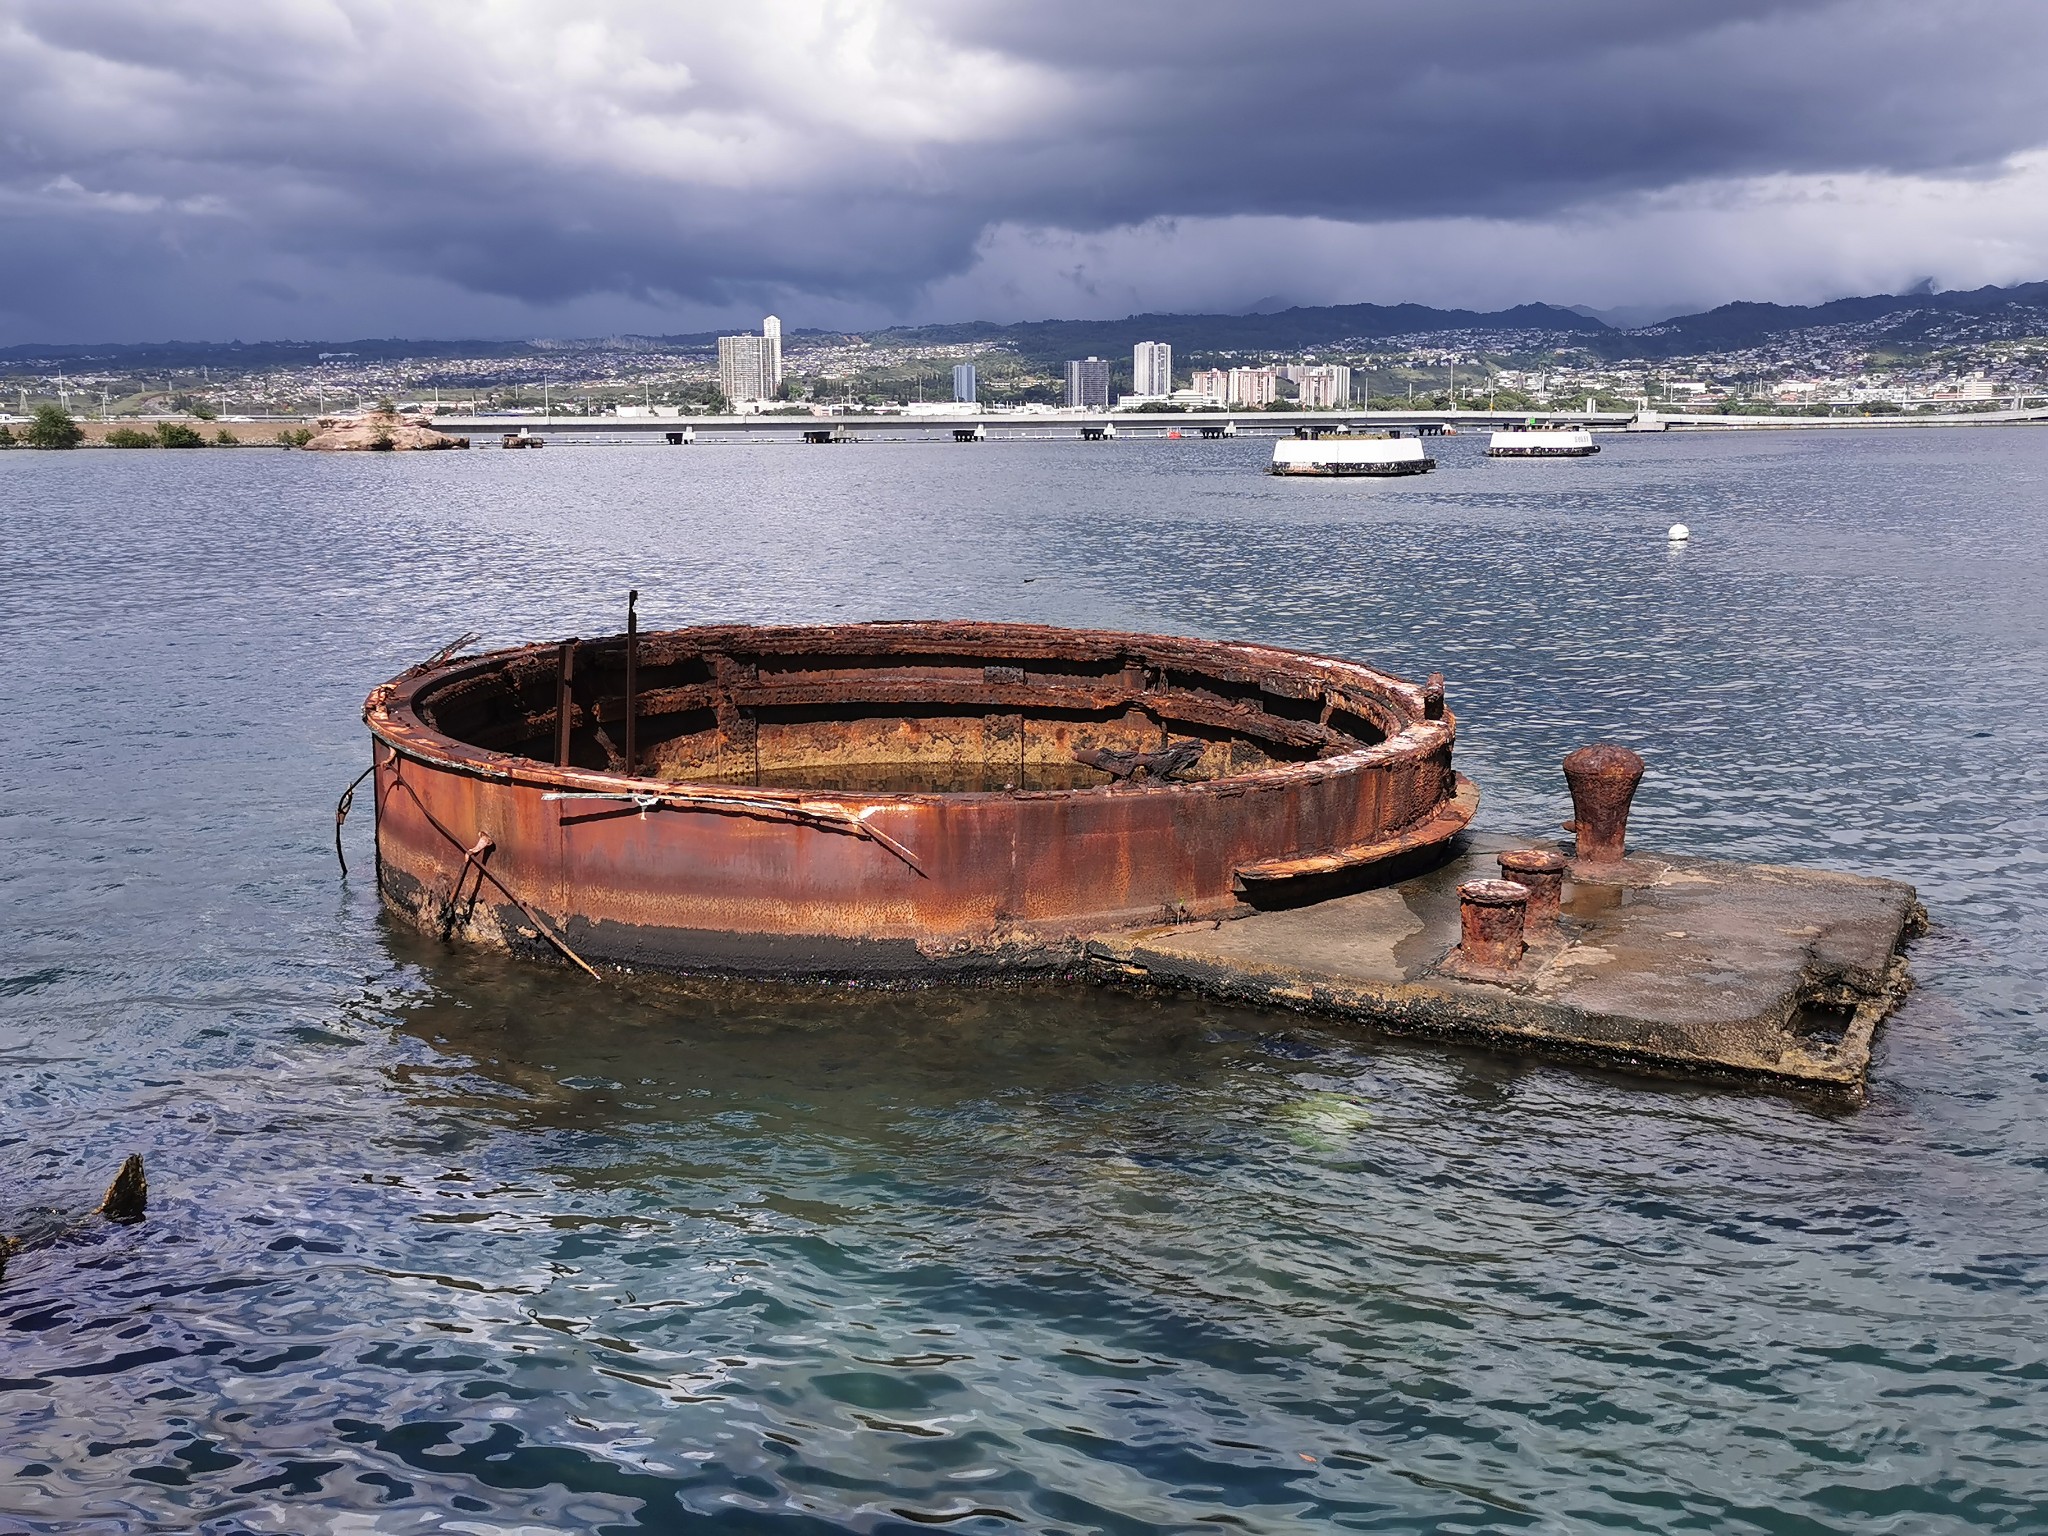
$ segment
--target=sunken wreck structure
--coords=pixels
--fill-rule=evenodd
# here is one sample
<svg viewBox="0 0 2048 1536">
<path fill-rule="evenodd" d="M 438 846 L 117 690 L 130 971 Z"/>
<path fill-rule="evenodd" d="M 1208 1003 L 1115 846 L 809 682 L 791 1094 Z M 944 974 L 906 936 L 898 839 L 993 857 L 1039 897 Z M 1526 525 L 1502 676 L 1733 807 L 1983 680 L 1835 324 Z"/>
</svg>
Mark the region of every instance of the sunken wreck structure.
<svg viewBox="0 0 2048 1536">
<path fill-rule="evenodd" d="M 1072 962 L 1087 934 L 1236 914 L 1309 895 L 1447 842 L 1472 819 L 1478 791 L 1452 769 L 1455 724 L 1438 678 L 1420 686 L 1353 663 L 1271 647 L 1109 632 L 963 622 L 908 622 L 825 627 L 704 627 L 532 646 L 424 665 L 374 690 L 365 711 L 374 742 L 379 884 L 389 904 L 431 930 L 522 950 L 553 946 L 572 958 L 776 977 L 881 976 L 1040 968 Z"/>
<path fill-rule="evenodd" d="M 625 635 L 434 659 L 373 690 L 364 711 L 373 739 L 379 887 L 388 906 L 441 937 L 560 957 L 597 976 L 600 963 L 791 980 L 925 980 L 1064 973 L 1111 985 L 1192 991 L 1235 1002 L 1660 1075 L 1720 1077 L 1861 1101 L 1877 1028 L 1911 987 L 1901 949 L 1926 918 L 1910 885 L 1862 876 L 1645 853 L 1628 842 L 1628 814 L 1646 765 L 1629 749 L 1601 743 L 1566 757 L 1570 844 L 1468 834 L 1479 792 L 1452 767 L 1456 728 L 1439 676 L 1418 685 L 1351 662 L 1261 645 L 962 621 L 639 631 L 630 601 Z"/>
</svg>

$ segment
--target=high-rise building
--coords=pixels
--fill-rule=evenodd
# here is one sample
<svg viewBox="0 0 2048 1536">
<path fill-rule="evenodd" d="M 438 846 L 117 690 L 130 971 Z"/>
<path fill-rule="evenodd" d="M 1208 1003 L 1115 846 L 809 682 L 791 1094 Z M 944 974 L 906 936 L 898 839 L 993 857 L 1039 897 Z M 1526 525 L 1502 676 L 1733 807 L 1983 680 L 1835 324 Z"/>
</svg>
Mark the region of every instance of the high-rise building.
<svg viewBox="0 0 2048 1536">
<path fill-rule="evenodd" d="M 771 315 L 764 318 L 762 333 L 719 337 L 718 348 L 721 390 L 731 402 L 767 400 L 774 397 L 782 381 L 780 321 Z"/>
<path fill-rule="evenodd" d="M 1352 403 L 1352 369 L 1343 365 L 1314 365 L 1297 368 L 1294 379 L 1300 389 L 1300 404 L 1305 409 L 1346 408 Z"/>
<path fill-rule="evenodd" d="M 1164 397 L 1172 394 L 1172 350 L 1169 344 L 1158 342 L 1140 342 L 1134 347 L 1133 394 L 1145 397 Z"/>
<path fill-rule="evenodd" d="M 1066 403 L 1069 408 L 1107 409 L 1109 398 L 1109 369 L 1106 361 L 1092 356 L 1082 360 L 1071 360 L 1066 365 Z"/>
<path fill-rule="evenodd" d="M 956 403 L 977 403 L 977 373 L 974 365 L 964 363 L 953 366 L 953 398 Z"/>
<path fill-rule="evenodd" d="M 765 397 L 763 373 L 763 338 L 756 335 L 721 336 L 718 340 L 719 378 L 720 389 L 729 402 L 757 401 Z"/>
<path fill-rule="evenodd" d="M 1226 404 L 1260 408 L 1271 404 L 1277 399 L 1278 371 L 1272 368 L 1233 368 L 1229 370 L 1226 394 Z"/>
<path fill-rule="evenodd" d="M 1243 406 L 1257 408 L 1272 404 L 1277 397 L 1279 371 L 1271 368 L 1239 368 L 1226 371 L 1214 368 L 1194 373 L 1191 380 L 1191 392 L 1211 399 L 1220 407 Z"/>
</svg>

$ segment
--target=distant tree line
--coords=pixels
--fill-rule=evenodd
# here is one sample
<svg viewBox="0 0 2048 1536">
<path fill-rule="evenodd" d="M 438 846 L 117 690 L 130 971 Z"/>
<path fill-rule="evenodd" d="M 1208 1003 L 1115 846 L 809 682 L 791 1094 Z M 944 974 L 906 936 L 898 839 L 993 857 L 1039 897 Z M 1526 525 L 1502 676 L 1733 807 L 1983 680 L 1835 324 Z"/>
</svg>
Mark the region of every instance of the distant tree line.
<svg viewBox="0 0 2048 1536">
<path fill-rule="evenodd" d="M 68 450 L 80 447 L 87 437 L 81 424 L 59 405 L 39 405 L 29 423 L 17 434 L 11 427 L 0 423 L 0 449 L 18 447 L 48 450 Z M 199 431 L 182 423 L 159 422 L 152 431 L 122 426 L 110 430 L 103 440 L 106 446 L 116 448 L 192 448 L 209 446 L 226 447 L 241 446 L 241 440 L 223 427 L 210 440 Z M 296 445 L 285 441 L 294 435 L 289 431 L 279 434 L 279 441 L 287 446 Z"/>
<path fill-rule="evenodd" d="M 0 447 L 23 446 L 36 449 L 69 449 L 77 447 L 84 437 L 83 430 L 69 413 L 59 406 L 45 405 L 36 409 L 29 423 L 18 437 L 6 425 L 0 425 Z"/>
</svg>

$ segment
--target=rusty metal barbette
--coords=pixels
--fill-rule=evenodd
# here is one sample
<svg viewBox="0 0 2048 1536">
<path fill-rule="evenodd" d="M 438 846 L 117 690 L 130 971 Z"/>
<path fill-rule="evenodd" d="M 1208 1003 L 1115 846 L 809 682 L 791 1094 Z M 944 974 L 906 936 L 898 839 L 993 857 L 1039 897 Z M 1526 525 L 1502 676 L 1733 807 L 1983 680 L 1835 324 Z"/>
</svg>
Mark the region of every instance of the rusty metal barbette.
<svg viewBox="0 0 2048 1536">
<path fill-rule="evenodd" d="M 1082 936 L 1172 921 L 1224 917 L 1326 894 L 1444 845 L 1471 821 L 1478 790 L 1451 769 L 1456 727 L 1437 676 L 1421 687 L 1357 664 L 1273 647 L 1112 632 L 958 622 L 638 630 L 628 635 L 526 647 L 425 665 L 373 690 L 364 709 L 374 746 L 380 890 L 391 905 L 439 933 L 573 958 L 766 975 L 821 976 L 1041 967 L 1072 961 Z"/>
</svg>

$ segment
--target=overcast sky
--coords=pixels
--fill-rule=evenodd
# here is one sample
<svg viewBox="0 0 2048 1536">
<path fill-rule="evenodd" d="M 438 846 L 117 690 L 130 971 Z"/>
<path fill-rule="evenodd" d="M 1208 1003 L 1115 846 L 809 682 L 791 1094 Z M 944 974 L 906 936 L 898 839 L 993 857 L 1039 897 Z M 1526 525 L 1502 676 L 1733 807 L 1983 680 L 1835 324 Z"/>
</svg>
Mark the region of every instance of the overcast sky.
<svg viewBox="0 0 2048 1536">
<path fill-rule="evenodd" d="M 1535 299 L 1603 308 L 1892 292 L 1925 278 L 1950 288 L 2048 278 L 2048 0 L 1418 0 L 1272 4 L 1074 0 L 938 3 L 266 0 L 0 0 L 0 341 L 586 334 L 699 331 L 777 310 L 791 328 L 1367 301 L 1494 307 Z"/>
</svg>

